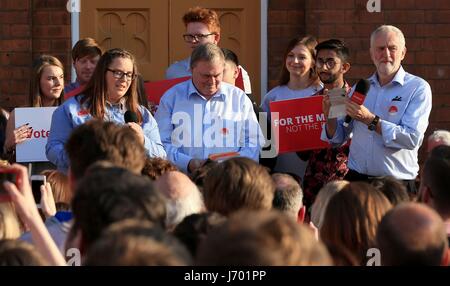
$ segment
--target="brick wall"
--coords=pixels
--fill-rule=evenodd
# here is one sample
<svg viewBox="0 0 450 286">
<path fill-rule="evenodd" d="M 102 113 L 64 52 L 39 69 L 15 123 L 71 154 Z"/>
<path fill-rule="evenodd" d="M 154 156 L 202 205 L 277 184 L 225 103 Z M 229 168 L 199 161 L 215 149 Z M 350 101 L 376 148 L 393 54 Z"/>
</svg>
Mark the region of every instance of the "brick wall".
<svg viewBox="0 0 450 286">
<path fill-rule="evenodd" d="M 37 55 L 45 53 L 53 55 L 59 58 L 65 66 L 66 72 L 66 80 L 69 80 L 71 36 L 70 31 L 70 15 L 66 10 L 66 0 L 0 0 L 0 106 L 9 109 L 18 106 L 25 106 L 29 104 L 29 94 L 33 60 Z"/>
<path fill-rule="evenodd" d="M 276 0 L 269 0 L 268 38 L 269 44 L 269 89 L 275 86 L 282 59 L 282 53 L 289 39 L 300 35 L 309 34 L 315 35 L 320 40 L 331 38 L 339 38 L 344 40 L 349 46 L 352 56 L 352 68 L 347 76 L 353 84 L 357 79 L 370 76 L 375 70 L 369 55 L 369 37 L 371 32 L 381 24 L 391 24 L 397 26 L 404 32 L 408 51 L 403 63 L 406 70 L 423 78 L 430 83 L 433 93 L 433 107 L 427 134 L 436 129 L 445 129 L 450 130 L 450 0 L 381 0 L 381 13 L 369 13 L 366 8 L 367 0 L 306 0 L 302 1 Z M 297 13 L 296 21 L 286 16 Z M 421 154 L 421 160 L 424 156 L 422 147 Z"/>
</svg>

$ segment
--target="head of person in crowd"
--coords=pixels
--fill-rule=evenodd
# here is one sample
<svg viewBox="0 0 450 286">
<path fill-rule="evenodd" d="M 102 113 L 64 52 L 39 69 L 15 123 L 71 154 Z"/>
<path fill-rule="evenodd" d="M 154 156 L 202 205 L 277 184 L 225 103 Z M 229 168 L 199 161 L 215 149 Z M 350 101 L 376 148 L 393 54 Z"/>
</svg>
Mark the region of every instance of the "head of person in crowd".
<svg viewBox="0 0 450 286">
<path fill-rule="evenodd" d="M 16 239 L 20 237 L 21 233 L 21 223 L 17 215 L 14 207 L 12 203 L 6 201 L 4 202 L 0 202 L 0 240 L 5 239 Z"/>
<path fill-rule="evenodd" d="M 430 153 L 434 147 L 440 146 L 441 145 L 445 145 L 450 146 L 450 131 L 444 130 L 436 130 L 428 137 L 427 142 L 427 152 Z"/>
<path fill-rule="evenodd" d="M 143 176 L 144 175 L 147 176 L 152 180 L 156 180 L 164 174 L 171 171 L 176 171 L 178 170 L 176 166 L 171 162 L 168 160 L 158 157 L 147 157 L 145 161 L 145 164 L 141 172 Z"/>
<path fill-rule="evenodd" d="M 89 166 L 100 160 L 106 160 L 117 166 L 125 168 L 137 174 L 140 174 L 145 162 L 142 158 L 146 158 L 146 152 L 144 147 L 138 140 L 136 133 L 130 128 L 125 128 L 112 122 L 105 122 L 98 120 L 91 120 L 73 130 L 65 146 L 70 162 L 70 183 L 72 184 L 82 177 Z"/>
<path fill-rule="evenodd" d="M 165 200 L 162 194 L 155 190 L 152 183 L 148 178 L 141 176 L 119 167 L 100 167 L 92 166 L 86 176 L 81 179 L 77 185 L 72 202 L 72 210 L 74 219 L 74 223 L 69 235 L 68 240 L 73 240 L 78 236 L 79 248 L 82 254 L 88 250 L 92 243 L 96 241 L 104 230 L 113 223 L 127 219 L 136 219 L 142 222 L 149 221 L 160 227 L 164 226 L 166 215 Z"/>
<path fill-rule="evenodd" d="M 0 266 L 44 266 L 48 265 L 48 264 L 41 254 L 35 249 L 33 245 L 20 240 L 10 239 L 0 239 Z"/>
<path fill-rule="evenodd" d="M 312 36 L 293 38 L 289 43 L 283 57 L 283 63 L 279 80 L 279 85 L 287 85 L 291 80 L 306 79 L 309 86 L 314 84 L 318 84 L 319 82 L 315 66 L 316 53 L 315 48 L 317 44 L 317 40 Z"/>
<path fill-rule="evenodd" d="M 220 90 L 220 85 L 223 79 L 223 74 L 225 62 L 224 55 L 221 49 L 216 45 L 208 43 L 208 44 L 198 46 L 194 50 L 191 55 L 190 67 L 192 71 L 192 81 L 198 92 L 208 100 Z"/>
<path fill-rule="evenodd" d="M 194 49 L 200 45 L 203 45 L 209 43 L 217 45 L 220 39 L 220 23 L 218 15 L 215 11 L 210 9 L 199 7 L 194 7 L 189 9 L 182 19 L 186 29 L 186 33 L 183 34 L 183 38 L 189 48 Z"/>
<path fill-rule="evenodd" d="M 137 117 L 137 123 L 142 124 L 142 115 L 139 109 L 139 102 L 137 88 L 137 82 L 136 78 L 138 73 L 137 66 L 134 56 L 127 51 L 119 48 L 109 50 L 103 54 L 97 64 L 95 71 L 83 92 L 85 96 L 81 99 L 81 103 L 86 102 L 90 114 L 95 118 L 104 120 L 107 101 L 111 104 L 116 104 L 120 103 L 126 106 L 126 110 L 136 113 Z"/>
<path fill-rule="evenodd" d="M 57 58 L 49 55 L 40 55 L 33 63 L 33 71 L 30 96 L 31 96 L 31 102 L 33 107 L 41 107 L 58 106 L 63 102 L 64 74 L 64 66 Z"/>
<path fill-rule="evenodd" d="M 185 217 L 182 222 L 177 225 L 173 231 L 173 235 L 179 239 L 187 248 L 190 252 L 193 257 L 195 257 L 197 252 L 198 246 L 202 243 L 209 233 L 214 232 L 218 227 L 226 222 L 227 218 L 217 213 L 211 212 L 205 212 L 203 213 L 193 214 Z"/>
<path fill-rule="evenodd" d="M 433 149 L 426 160 L 423 168 L 419 194 L 420 200 L 438 212 L 446 223 L 450 218 L 450 164 L 450 146 L 442 145 L 434 148 Z"/>
<path fill-rule="evenodd" d="M 219 164 L 210 170 L 204 183 L 203 194 L 206 207 L 208 211 L 217 212 L 223 215 L 227 216 L 236 211 L 241 209 L 258 210 L 271 210 L 275 189 L 274 182 L 266 169 L 249 158 L 241 157 L 229 159 Z"/>
<path fill-rule="evenodd" d="M 171 230 L 187 216 L 205 211 L 205 208 L 202 195 L 195 184 L 190 180 L 188 176 L 178 171 L 171 171 L 165 173 L 155 181 L 155 188 L 163 194 L 166 199 L 166 229 Z"/>
<path fill-rule="evenodd" d="M 225 65 L 223 75 L 223 82 L 229 83 L 230 84 L 235 85 L 237 77 L 238 77 L 240 72 L 239 69 L 239 63 L 237 55 L 232 51 L 228 49 L 224 48 L 222 48 L 225 58 Z"/>
<path fill-rule="evenodd" d="M 85 38 L 78 41 L 74 46 L 72 50 L 72 56 L 73 64 L 77 77 L 77 82 L 82 85 L 86 85 L 91 78 L 93 74 L 97 64 L 102 54 L 102 49 L 94 39 L 90 38 Z"/>
<path fill-rule="evenodd" d="M 45 170 L 40 174 L 46 176 L 46 181 L 50 184 L 56 206 L 56 211 L 65 211 L 69 210 L 72 197 L 72 192 L 70 188 L 68 177 L 63 173 L 59 171 L 55 170 Z"/>
<path fill-rule="evenodd" d="M 335 39 L 332 39 L 321 42 L 315 48 L 317 54 L 316 59 L 316 68 L 318 75 L 320 79 L 325 85 L 325 86 L 330 88 L 335 87 L 342 88 L 345 82 L 344 79 L 344 75 L 348 72 L 350 68 L 349 57 L 349 50 L 341 40 Z"/>
<path fill-rule="evenodd" d="M 94 242 L 82 264 L 86 266 L 187 266 L 192 264 L 192 259 L 186 248 L 173 236 L 165 232 L 165 230 L 147 221 L 128 219 L 113 224 L 104 231 L 98 240 Z"/>
<path fill-rule="evenodd" d="M 191 177 L 192 181 L 196 184 L 198 188 L 202 191 L 204 186 L 204 182 L 205 180 L 208 176 L 209 171 L 219 164 L 217 161 L 208 159 L 202 165 L 193 172 Z"/>
<path fill-rule="evenodd" d="M 275 184 L 275 191 L 273 201 L 273 208 L 278 210 L 284 212 L 300 223 L 303 223 L 305 216 L 306 209 L 303 204 L 303 192 L 301 187 L 295 179 L 291 176 L 287 174 L 280 173 L 276 173 L 271 176 Z"/>
<path fill-rule="evenodd" d="M 312 266 L 331 265 L 332 261 L 324 245 L 315 239 L 313 232 L 305 226 L 298 224 L 285 214 L 277 211 L 242 211 L 232 215 L 225 224 L 217 228 L 214 232 L 210 232 L 204 241 L 199 245 L 196 264 L 204 266 Z"/>
<path fill-rule="evenodd" d="M 394 207 L 401 203 L 410 201 L 409 195 L 408 195 L 406 186 L 402 182 L 395 178 L 391 176 L 387 176 L 375 179 L 371 183 L 375 188 L 383 193 Z"/>
<path fill-rule="evenodd" d="M 386 266 L 447 266 L 449 261 L 447 252 L 448 246 L 447 236 L 444 224 L 441 217 L 433 210 L 425 205 L 417 203 L 406 203 L 396 207 L 388 212 L 383 218 L 378 228 L 376 239 L 381 253 L 381 265 Z"/>
<path fill-rule="evenodd" d="M 406 45 L 405 38 L 401 30 L 394 26 L 388 25 L 382 25 L 372 32 L 370 39 L 370 52 L 371 58 L 377 70 L 378 79 L 381 85 L 382 86 L 388 83 L 392 80 L 399 69 L 406 54 Z"/>
<path fill-rule="evenodd" d="M 361 265 L 366 265 L 367 256 L 367 250 L 376 246 L 375 238 L 378 225 L 382 218 L 388 210 L 392 208 L 391 204 L 383 194 L 367 183 L 361 182 L 352 182 L 345 187 L 331 198 L 326 209 L 323 225 L 320 229 L 320 238 L 328 245 L 337 244 L 347 248 L 357 259 Z"/>
<path fill-rule="evenodd" d="M 311 207 L 311 222 L 320 230 L 323 224 L 324 219 L 326 210 L 329 202 L 331 198 L 349 184 L 349 182 L 344 180 L 339 180 L 335 181 L 332 181 L 323 186 L 318 193 L 314 202 Z"/>
</svg>

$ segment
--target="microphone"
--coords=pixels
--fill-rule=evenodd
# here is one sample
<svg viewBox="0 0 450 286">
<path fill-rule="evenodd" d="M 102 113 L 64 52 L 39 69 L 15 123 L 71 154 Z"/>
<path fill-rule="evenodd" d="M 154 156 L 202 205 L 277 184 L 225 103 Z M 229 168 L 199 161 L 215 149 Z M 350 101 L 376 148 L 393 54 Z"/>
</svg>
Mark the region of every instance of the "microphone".
<svg viewBox="0 0 450 286">
<path fill-rule="evenodd" d="M 368 92 L 370 88 L 370 82 L 366 79 L 360 79 L 357 84 L 354 92 L 350 100 L 355 103 L 359 105 L 362 105 Z M 347 128 L 352 119 L 349 115 L 347 115 L 343 124 Z"/>
<path fill-rule="evenodd" d="M 138 118 L 136 113 L 132 111 L 127 110 L 124 115 L 125 124 L 126 123 L 132 122 L 136 123 L 138 122 Z"/>
</svg>

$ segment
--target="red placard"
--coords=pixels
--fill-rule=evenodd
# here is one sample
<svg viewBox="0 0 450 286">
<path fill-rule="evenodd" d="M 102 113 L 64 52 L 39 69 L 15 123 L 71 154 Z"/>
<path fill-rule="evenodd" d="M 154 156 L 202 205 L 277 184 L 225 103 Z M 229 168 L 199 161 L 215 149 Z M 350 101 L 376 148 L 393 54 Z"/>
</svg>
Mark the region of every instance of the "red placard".
<svg viewBox="0 0 450 286">
<path fill-rule="evenodd" d="M 183 77 L 179 78 L 164 80 L 152 82 L 147 82 L 144 84 L 148 100 L 153 104 L 154 104 L 158 105 L 160 101 L 161 98 L 166 91 L 175 85 L 179 83 L 187 80 L 191 78 L 190 76 L 186 76 L 188 77 Z"/>
<path fill-rule="evenodd" d="M 310 96 L 312 97 L 289 100 L 270 102 L 272 128 L 275 132 L 272 134 L 276 134 L 278 129 L 279 135 L 276 141 L 280 153 L 329 148 L 329 143 L 322 141 L 320 137 L 322 130 L 322 125 L 326 122 L 322 110 L 322 96 Z M 274 113 L 279 112 L 278 118 Z"/>
</svg>

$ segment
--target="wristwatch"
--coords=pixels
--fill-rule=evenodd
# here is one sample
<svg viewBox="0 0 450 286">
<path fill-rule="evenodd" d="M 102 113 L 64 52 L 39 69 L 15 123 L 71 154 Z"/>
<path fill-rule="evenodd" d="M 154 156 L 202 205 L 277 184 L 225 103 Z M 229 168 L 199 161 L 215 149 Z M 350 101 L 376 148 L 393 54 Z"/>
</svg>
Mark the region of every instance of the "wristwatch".
<svg viewBox="0 0 450 286">
<path fill-rule="evenodd" d="M 375 130 L 378 123 L 380 119 L 379 116 L 376 115 L 372 122 L 368 125 L 368 129 L 371 131 L 374 131 Z"/>
</svg>

